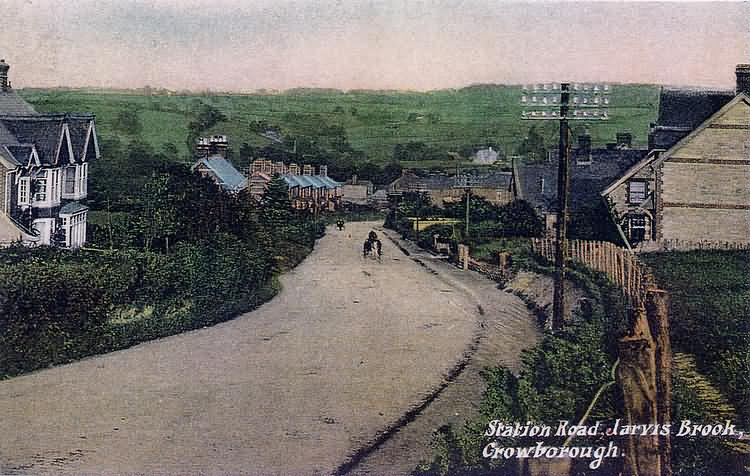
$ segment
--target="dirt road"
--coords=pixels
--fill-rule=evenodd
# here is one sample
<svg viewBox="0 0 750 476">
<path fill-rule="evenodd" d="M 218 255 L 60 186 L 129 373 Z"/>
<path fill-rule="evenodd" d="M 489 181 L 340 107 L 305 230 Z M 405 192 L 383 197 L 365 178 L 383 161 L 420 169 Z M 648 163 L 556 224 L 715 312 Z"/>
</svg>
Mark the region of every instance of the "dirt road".
<svg viewBox="0 0 750 476">
<path fill-rule="evenodd" d="M 360 258 L 361 243 L 371 225 L 348 224 L 343 233 L 330 229 L 312 254 L 297 268 L 282 278 L 283 290 L 274 300 L 250 313 L 217 326 L 139 345 L 130 349 L 0 382 L 0 474 L 171 474 L 178 475 L 273 474 L 329 474 L 442 383 L 446 373 L 461 359 L 480 331 L 476 296 L 455 287 L 403 255 L 388 239 L 383 241 L 385 255 L 382 263 Z"/>
</svg>

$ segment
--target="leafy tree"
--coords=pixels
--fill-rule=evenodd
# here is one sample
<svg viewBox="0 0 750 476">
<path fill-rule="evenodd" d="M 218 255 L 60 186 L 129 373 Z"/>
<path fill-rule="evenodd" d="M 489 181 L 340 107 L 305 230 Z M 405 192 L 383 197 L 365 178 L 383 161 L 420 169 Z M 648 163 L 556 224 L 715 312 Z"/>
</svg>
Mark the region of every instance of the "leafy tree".
<svg viewBox="0 0 750 476">
<path fill-rule="evenodd" d="M 269 227 L 272 233 L 277 232 L 281 232 L 292 217 L 292 207 L 287 184 L 281 176 L 276 175 L 270 181 L 261 201 L 262 206 L 260 216 L 261 223 Z"/>
<path fill-rule="evenodd" d="M 547 153 L 544 143 L 543 137 L 537 130 L 534 124 L 528 131 L 527 135 L 519 146 L 518 150 L 518 154 L 526 157 L 531 160 L 541 160 L 546 157 Z"/>
<path fill-rule="evenodd" d="M 502 224 L 503 235 L 509 237 L 517 237 L 521 236 L 528 237 L 532 237 L 541 236 L 544 230 L 544 224 L 532 206 L 527 202 L 523 200 L 515 200 L 501 207 L 499 214 L 499 219 Z"/>
</svg>

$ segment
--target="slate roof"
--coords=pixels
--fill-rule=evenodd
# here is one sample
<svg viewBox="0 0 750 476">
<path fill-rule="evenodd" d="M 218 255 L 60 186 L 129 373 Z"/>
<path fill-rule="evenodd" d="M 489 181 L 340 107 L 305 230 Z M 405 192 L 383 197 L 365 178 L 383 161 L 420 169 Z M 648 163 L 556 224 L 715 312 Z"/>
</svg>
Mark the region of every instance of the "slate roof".
<svg viewBox="0 0 750 476">
<path fill-rule="evenodd" d="M 662 88 L 660 95 L 658 118 L 651 130 L 649 137 L 649 148 L 667 149 L 671 147 L 715 113 L 735 97 L 734 91 L 724 90 L 684 89 Z"/>
<path fill-rule="evenodd" d="M 17 115 L 21 116 L 32 115 L 36 115 L 37 113 L 30 104 L 23 100 L 16 92 L 12 90 L 4 91 L 0 90 L 0 115 Z"/>
<path fill-rule="evenodd" d="M 209 157 L 203 158 L 198 161 L 195 166 L 204 166 L 212 171 L 218 181 L 217 183 L 223 190 L 230 192 L 239 192 L 247 187 L 247 178 L 239 172 L 231 163 L 222 156 L 215 155 Z"/>
<path fill-rule="evenodd" d="M 61 207 L 59 213 L 61 215 L 72 215 L 83 211 L 88 210 L 88 207 L 77 202 L 70 202 Z"/>
<path fill-rule="evenodd" d="M 94 119 L 93 115 L 83 114 L 39 114 L 32 116 L 12 116 L 0 114 L 0 145 L 4 145 L 9 147 L 21 144 L 34 145 L 42 165 L 53 165 L 55 160 L 64 124 L 68 125 L 75 160 L 79 161 L 83 159 L 83 150 L 89 125 Z"/>
<path fill-rule="evenodd" d="M 282 177 L 290 188 L 294 187 L 309 188 L 307 187 L 317 188 L 334 189 L 340 187 L 343 185 L 327 176 L 313 175 L 302 175 L 284 174 Z"/>
<path fill-rule="evenodd" d="M 571 160 L 570 179 L 570 209 L 572 213 L 589 206 L 594 206 L 601 200 L 600 192 L 627 170 L 647 155 L 647 149 L 592 149 L 591 156 L 591 165 L 578 165 L 575 159 Z M 557 181 L 558 167 L 556 158 L 554 160 L 524 164 L 519 164 L 516 168 L 516 186 L 520 193 L 520 197 L 542 212 L 556 210 L 557 192 Z M 542 178 L 544 185 L 542 189 Z"/>
</svg>

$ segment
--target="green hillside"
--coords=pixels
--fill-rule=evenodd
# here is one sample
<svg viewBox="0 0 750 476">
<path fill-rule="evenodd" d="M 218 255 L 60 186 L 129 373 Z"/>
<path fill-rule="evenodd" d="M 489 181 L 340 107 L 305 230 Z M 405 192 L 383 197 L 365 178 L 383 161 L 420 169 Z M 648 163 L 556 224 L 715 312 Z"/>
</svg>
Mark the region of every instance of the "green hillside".
<svg viewBox="0 0 750 476">
<path fill-rule="evenodd" d="M 529 122 L 520 120 L 520 86 L 479 85 L 461 89 L 430 92 L 391 92 L 312 90 L 297 90 L 279 94 L 227 95 L 148 95 L 124 92 L 65 90 L 24 90 L 21 94 L 40 111 L 72 111 L 93 112 L 97 117 L 98 132 L 103 141 L 116 137 L 124 143 L 139 138 L 161 152 L 167 144 L 175 145 L 181 159 L 188 159 L 186 141 L 189 125 L 202 101 L 221 111 L 228 119 L 205 132 L 228 134 L 235 151 L 244 143 L 261 148 L 271 142 L 257 133 L 259 124 L 279 127 L 283 135 L 289 138 L 286 148 L 290 148 L 294 138 L 316 142 L 323 136 L 343 130 L 351 148 L 362 152 L 374 162 L 383 163 L 390 161 L 396 144 L 422 142 L 441 152 L 460 152 L 468 147 L 492 143 L 512 154 L 534 124 L 545 138 L 545 145 L 555 147 L 557 126 L 554 122 Z M 646 144 L 648 124 L 655 120 L 659 87 L 642 85 L 624 85 L 612 87 L 611 121 L 591 124 L 590 129 L 595 143 L 602 144 L 613 140 L 616 131 L 631 131 L 637 144 Z M 131 132 L 123 128 L 122 111 L 134 111 L 140 127 Z M 434 161 L 420 165 L 436 165 Z"/>
</svg>

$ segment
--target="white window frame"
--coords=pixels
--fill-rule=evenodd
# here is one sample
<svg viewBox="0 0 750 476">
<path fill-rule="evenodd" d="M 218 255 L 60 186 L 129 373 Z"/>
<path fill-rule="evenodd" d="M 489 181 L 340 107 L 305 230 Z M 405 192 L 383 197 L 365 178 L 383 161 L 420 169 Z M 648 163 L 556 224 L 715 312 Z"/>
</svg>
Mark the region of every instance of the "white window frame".
<svg viewBox="0 0 750 476">
<path fill-rule="evenodd" d="M 628 203 L 637 205 L 645 201 L 648 195 L 648 184 L 646 181 L 638 180 L 632 180 L 628 182 Z M 639 200 L 634 199 L 633 186 L 637 184 L 643 186 L 642 194 L 642 198 L 638 199 Z M 641 190 L 636 193 L 641 194 Z"/>
<path fill-rule="evenodd" d="M 19 179 L 18 188 L 18 205 L 22 206 L 31 204 L 31 200 L 30 187 L 31 186 L 29 177 L 23 177 Z"/>
</svg>

